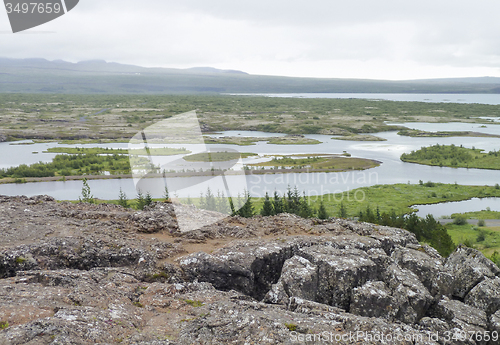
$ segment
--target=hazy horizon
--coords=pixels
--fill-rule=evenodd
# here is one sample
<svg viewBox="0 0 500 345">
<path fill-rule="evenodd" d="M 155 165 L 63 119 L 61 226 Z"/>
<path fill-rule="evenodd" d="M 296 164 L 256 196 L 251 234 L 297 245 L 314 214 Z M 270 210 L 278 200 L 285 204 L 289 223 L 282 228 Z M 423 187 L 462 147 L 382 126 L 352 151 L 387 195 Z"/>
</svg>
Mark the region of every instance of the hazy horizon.
<svg viewBox="0 0 500 345">
<path fill-rule="evenodd" d="M 70 63 L 75 65 L 84 63 L 95 62 L 104 62 L 108 64 L 118 64 L 126 66 L 131 66 L 150 69 L 176 69 L 180 70 L 203 69 L 207 70 L 203 72 L 207 72 L 211 69 L 224 73 L 225 72 L 229 73 L 233 72 L 236 73 L 240 72 L 244 74 L 257 76 L 282 77 L 290 77 L 295 78 L 295 76 L 291 76 L 274 74 L 258 74 L 250 73 L 244 70 L 236 68 L 218 68 L 211 66 L 203 66 L 195 65 L 186 67 L 156 66 L 144 66 L 113 61 L 109 61 L 99 58 L 87 60 L 76 60 L 72 61 L 61 59 L 48 59 L 41 57 L 12 58 L 3 56 L 0 56 L 0 59 L 25 60 L 45 60 L 49 62 L 53 62 Z M 353 78 L 320 77 L 300 76 L 297 78 L 337 79 L 346 79 L 384 81 L 413 81 L 422 80 L 445 79 L 459 79 L 496 78 L 500 78 L 500 77 L 484 75 L 477 75 L 475 76 L 454 76 L 442 78 L 403 79 L 398 79 L 380 78 L 376 79 L 372 78 L 365 78 L 361 77 Z"/>
</svg>

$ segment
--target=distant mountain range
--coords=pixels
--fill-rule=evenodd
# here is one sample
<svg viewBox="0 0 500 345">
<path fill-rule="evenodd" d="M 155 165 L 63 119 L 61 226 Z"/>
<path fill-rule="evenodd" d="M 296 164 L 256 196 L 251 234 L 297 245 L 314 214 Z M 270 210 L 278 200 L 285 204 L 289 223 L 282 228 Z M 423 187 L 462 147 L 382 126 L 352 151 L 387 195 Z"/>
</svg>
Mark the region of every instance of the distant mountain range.
<svg viewBox="0 0 500 345">
<path fill-rule="evenodd" d="M 96 60 L 73 63 L 60 60 L 50 61 L 43 59 L 16 59 L 0 58 L 0 93 L 57 93 L 80 94 L 168 94 L 191 93 L 500 93 L 500 78 L 490 77 L 435 79 L 399 81 L 323 78 L 306 78 L 254 75 L 235 70 L 222 70 L 209 67 L 198 67 L 186 69 L 160 68 L 148 68 Z"/>
</svg>

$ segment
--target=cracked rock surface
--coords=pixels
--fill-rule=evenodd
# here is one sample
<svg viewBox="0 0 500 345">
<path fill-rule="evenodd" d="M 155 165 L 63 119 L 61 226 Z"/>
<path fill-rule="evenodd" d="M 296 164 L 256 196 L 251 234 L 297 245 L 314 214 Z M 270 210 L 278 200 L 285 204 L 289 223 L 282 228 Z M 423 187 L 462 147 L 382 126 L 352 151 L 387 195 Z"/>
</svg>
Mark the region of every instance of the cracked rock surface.
<svg viewBox="0 0 500 345">
<path fill-rule="evenodd" d="M 321 220 L 305 219 L 289 214 L 251 218 L 229 217 L 198 228 L 193 222 L 193 231 L 179 232 L 175 213 L 179 210 L 194 221 L 216 216 L 192 208 L 158 202 L 141 212 L 110 205 L 58 203 L 49 197 L 0 197 L 0 344 L 326 344 L 383 344 L 380 335 L 393 337 L 384 344 L 500 344 L 492 339 L 478 338 L 449 340 L 446 336 L 466 332 L 485 335 L 500 331 L 500 269 L 475 249 L 460 247 L 447 258 L 441 257 L 434 249 L 418 243 L 413 234 L 404 230 L 339 219 Z"/>
</svg>

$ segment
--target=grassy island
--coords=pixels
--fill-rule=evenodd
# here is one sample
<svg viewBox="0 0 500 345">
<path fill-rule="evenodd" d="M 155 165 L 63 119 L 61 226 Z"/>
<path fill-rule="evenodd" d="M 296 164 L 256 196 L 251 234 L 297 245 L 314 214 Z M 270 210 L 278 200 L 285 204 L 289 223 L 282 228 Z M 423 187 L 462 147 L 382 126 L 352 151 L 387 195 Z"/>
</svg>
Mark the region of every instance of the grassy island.
<svg viewBox="0 0 500 345">
<path fill-rule="evenodd" d="M 270 144 L 283 145 L 303 145 L 320 144 L 321 142 L 317 140 L 313 139 L 306 138 L 300 135 L 288 135 L 290 136 L 278 137 L 234 137 L 236 136 L 228 137 L 205 137 L 204 139 L 206 144 L 217 144 L 240 145 L 244 146 L 247 145 L 254 145 L 258 142 L 266 141 Z"/>
<path fill-rule="evenodd" d="M 431 132 L 413 129 L 406 129 L 398 131 L 398 135 L 404 136 L 415 137 L 495 137 L 500 138 L 499 135 L 484 133 L 469 131 L 445 131 Z"/>
<path fill-rule="evenodd" d="M 496 170 L 500 169 L 500 159 L 498 151 L 491 151 L 487 153 L 483 152 L 484 150 L 474 148 L 466 148 L 461 146 L 449 145 L 440 145 L 438 144 L 430 147 L 423 147 L 420 149 L 407 154 L 406 153 L 401 155 L 401 160 L 407 162 L 435 166 L 459 168 L 467 168 L 490 169 Z"/>
<path fill-rule="evenodd" d="M 304 158 L 303 155 L 291 156 L 283 156 L 275 157 L 271 160 L 267 162 L 249 164 L 249 166 L 265 168 L 268 167 L 286 169 L 306 169 L 322 171 L 337 171 L 362 170 L 372 168 L 380 165 L 380 162 L 372 160 L 360 158 L 355 158 L 345 157 L 341 155 L 331 155 L 311 154 Z"/>
<path fill-rule="evenodd" d="M 252 153 L 228 152 L 204 152 L 190 155 L 183 157 L 184 160 L 192 162 L 218 162 L 236 160 L 242 158 L 246 158 L 251 156 L 255 156 L 258 154 Z"/>
</svg>

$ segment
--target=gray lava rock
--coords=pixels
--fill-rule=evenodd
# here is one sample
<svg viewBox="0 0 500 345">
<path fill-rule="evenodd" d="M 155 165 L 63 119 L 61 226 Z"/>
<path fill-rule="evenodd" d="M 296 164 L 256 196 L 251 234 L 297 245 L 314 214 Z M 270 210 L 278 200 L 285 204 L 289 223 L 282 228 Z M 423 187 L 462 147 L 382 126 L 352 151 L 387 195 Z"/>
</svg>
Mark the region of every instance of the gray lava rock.
<svg viewBox="0 0 500 345">
<path fill-rule="evenodd" d="M 316 294 L 316 301 L 348 310 L 352 292 L 355 287 L 361 286 L 370 280 L 377 280 L 379 276 L 378 268 L 374 262 L 370 260 L 367 254 L 363 251 L 356 249 L 338 249 L 327 246 L 317 245 L 299 250 L 299 255 L 305 258 L 318 267 L 318 277 L 320 277 Z"/>
<path fill-rule="evenodd" d="M 500 331 L 499 269 L 478 252 L 468 248 L 460 248 L 446 260 L 430 247 L 418 243 L 414 235 L 404 230 L 338 219 L 323 220 L 305 219 L 287 214 L 271 217 L 230 217 L 199 227 L 205 214 L 195 214 L 196 208 L 174 205 L 190 219 L 201 221 L 191 230 L 177 232 L 171 204 L 155 203 L 140 213 L 114 205 L 58 203 L 47 197 L 0 197 L 0 329 L 0 344 L 161 344 L 324 344 L 326 335 L 330 343 L 351 344 L 382 344 L 376 337 L 381 335 L 402 336 L 398 339 L 386 340 L 385 344 L 471 344 L 485 344 L 484 340 L 445 340 L 445 333 L 475 332 Z M 157 236 L 143 232 L 163 232 Z M 440 333 L 439 339 L 430 336 Z"/>
<path fill-rule="evenodd" d="M 254 279 L 254 275 L 251 270 L 231 260 L 227 260 L 219 257 L 201 252 L 189 255 L 183 258 L 179 262 L 180 266 L 186 274 L 189 280 L 197 280 L 210 283 L 218 289 L 224 290 L 228 291 L 234 289 L 250 295 L 253 293 Z"/>
<path fill-rule="evenodd" d="M 497 277 L 493 279 L 487 278 L 473 288 L 467 295 L 465 299 L 465 303 L 485 311 L 489 315 L 493 314 L 500 309 L 500 278 Z"/>
<path fill-rule="evenodd" d="M 138 227 L 140 232 L 150 233 L 167 232 L 174 232 L 178 231 L 178 226 L 173 206 L 169 203 L 160 203 L 156 202 L 151 205 L 146 207 L 143 211 L 135 213 L 129 216 L 130 221 L 134 222 Z"/>
<path fill-rule="evenodd" d="M 490 343 L 492 345 L 499 345 L 500 343 L 500 311 L 498 311 L 490 317 L 489 329 L 493 335 L 495 335 L 496 340 L 491 340 Z M 492 332 L 497 332 L 495 333 Z"/>
<path fill-rule="evenodd" d="M 443 265 L 443 259 L 439 256 L 432 256 L 428 254 L 429 249 L 424 247 L 420 247 L 417 249 L 398 247 L 400 248 L 395 249 L 391 256 L 398 265 L 413 272 L 432 295 L 440 297 L 442 295 L 450 295 L 453 282 L 453 276 L 444 270 Z"/>
<path fill-rule="evenodd" d="M 395 300 L 395 303 L 398 307 L 398 312 L 396 318 L 406 323 L 416 323 L 425 315 L 433 300 L 433 298 L 414 273 L 408 270 L 403 269 L 393 262 L 387 269 L 382 272 L 382 279 L 387 285 L 391 289 L 391 293 Z"/>
<path fill-rule="evenodd" d="M 318 288 L 318 277 L 317 266 L 313 265 L 309 260 L 299 256 L 295 256 L 286 261 L 283 267 L 281 275 L 278 283 L 273 285 L 271 289 L 265 296 L 264 301 L 274 303 L 284 304 L 288 303 L 288 297 L 297 297 L 314 301 L 316 297 L 316 292 Z"/>
<path fill-rule="evenodd" d="M 500 274 L 500 268 L 498 267 L 477 250 L 462 246 L 460 246 L 447 258 L 444 269 L 454 277 L 453 290 L 453 295 L 462 299 L 479 283 L 487 277 L 492 278 Z"/>
<path fill-rule="evenodd" d="M 396 314 L 398 310 L 394 299 L 391 295 L 391 291 L 387 287 L 383 281 L 375 281 L 373 282 L 369 282 L 362 286 L 363 287 L 354 288 L 350 307 L 350 312 L 357 315 L 371 317 L 393 318 Z"/>
<path fill-rule="evenodd" d="M 488 320 L 486 314 L 483 310 L 477 309 L 457 300 L 451 300 L 445 297 L 431 310 L 431 315 L 447 322 L 452 330 L 452 331 L 459 335 L 459 332 L 474 332 L 484 334 L 488 327 Z M 485 344 L 488 342 L 480 341 L 477 344 Z M 462 343 L 470 343 L 466 341 Z"/>
</svg>

